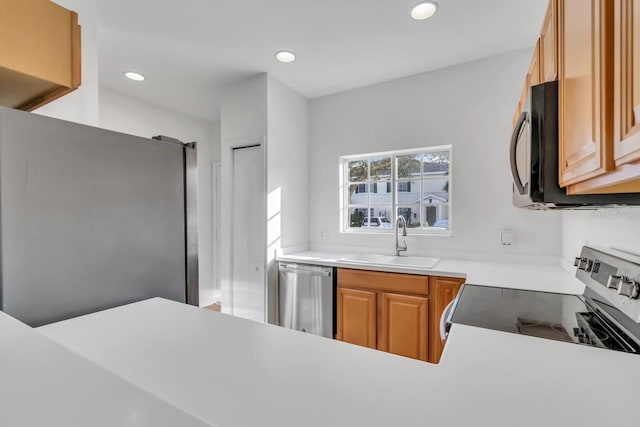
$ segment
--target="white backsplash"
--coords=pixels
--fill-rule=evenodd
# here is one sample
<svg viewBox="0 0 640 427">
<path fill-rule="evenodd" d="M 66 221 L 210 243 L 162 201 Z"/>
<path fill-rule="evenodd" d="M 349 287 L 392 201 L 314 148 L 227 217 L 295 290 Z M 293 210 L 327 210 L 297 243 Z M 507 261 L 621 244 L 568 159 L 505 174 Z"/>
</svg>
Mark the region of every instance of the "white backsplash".
<svg viewBox="0 0 640 427">
<path fill-rule="evenodd" d="M 609 247 L 638 255 L 640 255 L 640 207 L 632 208 L 616 208 L 587 211 L 564 211 L 562 224 L 563 243 L 562 256 L 567 261 L 571 261 L 574 257 L 579 255 L 581 247 L 585 245 Z"/>
</svg>

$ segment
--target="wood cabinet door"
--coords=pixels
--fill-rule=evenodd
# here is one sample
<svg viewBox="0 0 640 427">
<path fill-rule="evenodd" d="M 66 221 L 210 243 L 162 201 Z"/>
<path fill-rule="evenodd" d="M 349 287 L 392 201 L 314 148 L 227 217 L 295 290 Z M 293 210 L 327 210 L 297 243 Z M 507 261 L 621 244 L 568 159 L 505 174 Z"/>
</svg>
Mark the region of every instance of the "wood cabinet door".
<svg viewBox="0 0 640 427">
<path fill-rule="evenodd" d="M 380 341 L 377 349 L 384 351 L 424 361 L 428 361 L 428 301 L 427 297 L 388 293 L 381 293 L 381 299 L 382 309 Z"/>
<path fill-rule="evenodd" d="M 559 113 L 560 127 L 559 134 L 560 185 L 564 187 L 602 174 L 613 168 L 612 133 L 613 110 L 610 96 L 613 86 L 613 24 L 613 2 L 606 0 L 558 0 L 559 74 Z"/>
<path fill-rule="evenodd" d="M 444 348 L 444 344 L 441 339 L 439 330 L 440 326 L 440 320 L 443 313 L 448 304 L 455 299 L 464 280 L 459 278 L 437 277 L 431 276 L 431 288 L 433 299 L 433 304 L 432 339 L 431 356 L 430 361 L 434 363 L 438 363 L 441 355 Z"/>
<path fill-rule="evenodd" d="M 527 94 L 529 88 L 540 83 L 541 82 L 540 67 L 539 57 L 540 55 L 540 39 L 539 39 L 534 50 L 533 56 L 531 60 L 527 75 Z"/>
<path fill-rule="evenodd" d="M 631 163 L 640 160 L 640 0 L 616 0 L 615 11 L 615 74 L 614 137 L 616 166 Z"/>
<path fill-rule="evenodd" d="M 48 0 L 0 0 L 0 105 L 30 111 L 64 95 L 79 87 L 81 83 L 81 31 L 76 13 Z"/>
<path fill-rule="evenodd" d="M 557 42 L 557 0 L 550 0 L 549 5 L 544 20 L 539 42 L 540 82 L 547 82 L 556 80 L 558 75 Z"/>
<path fill-rule="evenodd" d="M 336 339 L 346 342 L 372 348 L 376 348 L 377 328 L 377 300 L 375 291 L 360 290 L 338 287 L 337 290 L 337 333 Z"/>
</svg>

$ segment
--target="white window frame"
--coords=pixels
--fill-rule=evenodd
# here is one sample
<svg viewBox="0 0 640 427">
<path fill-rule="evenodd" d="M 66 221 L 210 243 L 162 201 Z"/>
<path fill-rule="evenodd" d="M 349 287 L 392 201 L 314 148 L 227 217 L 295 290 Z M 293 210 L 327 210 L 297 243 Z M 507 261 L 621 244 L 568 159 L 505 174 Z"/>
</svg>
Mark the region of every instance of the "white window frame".
<svg viewBox="0 0 640 427">
<path fill-rule="evenodd" d="M 449 225 L 448 230 L 412 229 L 407 229 L 411 235 L 436 236 L 445 236 L 449 237 L 453 235 L 453 150 L 452 145 L 442 145 L 405 150 L 401 150 L 341 156 L 339 160 L 339 166 L 340 214 L 340 233 L 369 234 L 390 234 L 395 233 L 398 208 L 403 206 L 398 206 L 397 199 L 397 181 L 408 181 L 407 179 L 397 180 L 396 157 L 409 155 L 443 151 L 449 151 L 448 193 Z M 366 159 L 372 157 L 391 157 L 392 170 L 391 175 L 391 215 L 392 225 L 391 229 L 351 228 L 349 214 L 349 194 L 348 187 L 350 183 L 348 165 L 349 161 Z M 421 167 L 421 175 L 420 182 L 422 182 L 425 170 Z M 367 180 L 368 185 L 373 184 Z"/>
</svg>

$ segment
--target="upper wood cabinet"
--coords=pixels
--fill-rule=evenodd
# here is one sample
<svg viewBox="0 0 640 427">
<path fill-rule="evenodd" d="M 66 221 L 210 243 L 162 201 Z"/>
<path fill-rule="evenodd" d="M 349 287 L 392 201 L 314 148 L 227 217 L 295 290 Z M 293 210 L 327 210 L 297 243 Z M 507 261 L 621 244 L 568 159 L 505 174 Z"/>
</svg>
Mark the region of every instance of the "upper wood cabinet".
<svg viewBox="0 0 640 427">
<path fill-rule="evenodd" d="M 532 86 L 539 84 L 541 82 L 540 63 L 540 45 L 541 41 L 538 38 L 530 64 L 527 75 L 526 80 L 526 91 L 528 94 L 528 89 Z"/>
<path fill-rule="evenodd" d="M 47 0 L 0 0 L 0 105 L 29 111 L 39 107 L 76 89 L 81 82 L 80 36 L 77 14 Z"/>
<path fill-rule="evenodd" d="M 607 91 L 611 86 L 612 72 L 612 28 L 609 21 L 613 18 L 613 3 L 606 0 L 558 0 L 559 57 L 559 152 L 560 186 L 566 186 L 600 175 L 613 168 L 610 134 L 612 119 L 612 104 Z"/>
<path fill-rule="evenodd" d="M 615 4 L 615 24 L 614 45 L 615 59 L 614 63 L 615 99 L 620 102 L 614 103 L 614 148 L 616 165 L 618 166 L 632 163 L 640 160 L 640 0 L 618 0 Z"/>
<path fill-rule="evenodd" d="M 513 127 L 516 124 L 519 117 L 525 106 L 530 87 L 540 83 L 541 76 L 540 61 L 540 40 L 538 40 L 528 70 L 521 93 L 520 99 L 513 117 Z"/>
<path fill-rule="evenodd" d="M 557 0 L 550 0 L 541 31 L 540 37 L 538 42 L 539 46 L 539 56 L 540 78 L 540 82 L 547 82 L 556 80 L 558 75 L 557 24 Z"/>
</svg>

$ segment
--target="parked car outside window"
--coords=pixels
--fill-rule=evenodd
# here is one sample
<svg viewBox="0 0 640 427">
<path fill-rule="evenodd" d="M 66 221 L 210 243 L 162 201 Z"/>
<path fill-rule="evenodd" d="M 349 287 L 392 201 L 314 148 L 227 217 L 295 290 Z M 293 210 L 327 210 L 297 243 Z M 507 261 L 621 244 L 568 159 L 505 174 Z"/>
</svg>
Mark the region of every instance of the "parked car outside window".
<svg viewBox="0 0 640 427">
<path fill-rule="evenodd" d="M 384 217 L 373 217 L 369 218 L 364 218 L 363 220 L 362 227 L 373 228 L 391 229 L 392 227 L 391 222 L 388 218 Z"/>
</svg>

